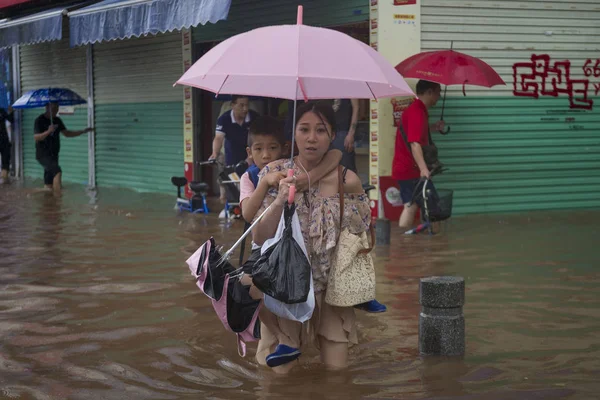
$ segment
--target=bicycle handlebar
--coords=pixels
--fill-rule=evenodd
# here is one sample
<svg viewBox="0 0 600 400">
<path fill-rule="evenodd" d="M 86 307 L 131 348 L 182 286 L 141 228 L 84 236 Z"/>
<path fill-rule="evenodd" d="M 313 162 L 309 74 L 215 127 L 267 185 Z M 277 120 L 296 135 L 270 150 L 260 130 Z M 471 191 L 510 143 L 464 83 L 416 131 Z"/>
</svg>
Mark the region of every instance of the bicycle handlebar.
<svg viewBox="0 0 600 400">
<path fill-rule="evenodd" d="M 445 171 L 447 169 L 445 169 L 441 166 L 437 166 L 437 167 L 430 171 L 430 176 L 429 178 L 421 177 L 421 181 L 425 181 L 429 180 L 433 177 Z"/>
<path fill-rule="evenodd" d="M 214 165 L 218 163 L 216 159 L 209 159 L 211 160 L 203 161 L 197 161 L 197 164 L 200 165 Z"/>
</svg>

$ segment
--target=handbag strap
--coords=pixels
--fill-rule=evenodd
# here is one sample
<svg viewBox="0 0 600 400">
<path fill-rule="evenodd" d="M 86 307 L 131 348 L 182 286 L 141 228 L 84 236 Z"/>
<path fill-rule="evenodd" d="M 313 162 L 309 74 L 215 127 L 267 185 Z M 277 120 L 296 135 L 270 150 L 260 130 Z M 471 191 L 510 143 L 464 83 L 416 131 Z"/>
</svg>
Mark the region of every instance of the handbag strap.
<svg viewBox="0 0 600 400">
<path fill-rule="evenodd" d="M 344 194 L 343 181 L 344 179 L 343 168 L 340 164 L 340 166 L 338 166 L 338 190 L 339 194 L 340 212 L 340 231 L 342 230 L 342 226 L 344 211 Z"/>
<path fill-rule="evenodd" d="M 342 230 L 342 226 L 344 211 L 344 180 L 346 169 L 340 165 L 338 168 L 338 189 L 340 200 L 340 234 Z M 371 246 L 367 248 L 359 250 L 358 254 L 366 254 L 371 252 L 375 244 L 375 230 L 372 219 L 369 226 L 369 228 L 371 239 Z"/>
<path fill-rule="evenodd" d="M 407 148 L 411 153 L 412 154 L 407 138 L 407 136 L 404 130 L 401 122 L 400 121 L 399 127 L 401 135 Z M 428 133 L 429 145 L 434 146 L 435 146 L 434 142 L 433 141 L 429 127 L 428 125 Z"/>
</svg>

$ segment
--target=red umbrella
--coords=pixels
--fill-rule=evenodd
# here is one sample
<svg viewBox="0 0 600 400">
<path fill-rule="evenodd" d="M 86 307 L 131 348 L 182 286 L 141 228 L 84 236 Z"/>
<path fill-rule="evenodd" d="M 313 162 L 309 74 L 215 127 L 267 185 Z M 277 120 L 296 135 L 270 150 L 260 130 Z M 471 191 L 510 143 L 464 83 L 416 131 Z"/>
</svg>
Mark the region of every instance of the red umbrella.
<svg viewBox="0 0 600 400">
<path fill-rule="evenodd" d="M 446 92 L 447 86 L 452 85 L 459 84 L 463 85 L 463 93 L 466 97 L 465 88 L 466 84 L 477 86 L 490 87 L 497 85 L 504 85 L 505 83 L 492 67 L 480 59 L 449 49 L 451 50 L 433 51 L 423 52 L 410 57 L 398 64 L 395 68 L 404 78 L 411 78 L 422 79 L 446 85 L 444 96 L 441 119 L 443 120 Z M 448 129 L 444 134 L 448 133 L 450 129 Z"/>
<path fill-rule="evenodd" d="M 423 52 L 410 57 L 396 66 L 396 70 L 402 74 L 405 78 L 414 78 L 423 79 L 446 85 L 464 84 L 487 87 L 505 84 L 501 77 L 495 72 L 493 68 L 483 61 L 477 58 L 452 50 L 444 50 L 440 51 L 435 51 Z"/>
</svg>

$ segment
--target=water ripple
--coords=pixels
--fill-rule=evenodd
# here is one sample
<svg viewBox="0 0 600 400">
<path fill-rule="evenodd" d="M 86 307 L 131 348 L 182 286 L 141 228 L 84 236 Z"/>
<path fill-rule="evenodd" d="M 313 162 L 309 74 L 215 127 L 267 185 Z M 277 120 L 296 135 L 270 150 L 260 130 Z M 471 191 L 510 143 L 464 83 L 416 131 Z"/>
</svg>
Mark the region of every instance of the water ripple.
<svg viewBox="0 0 600 400">
<path fill-rule="evenodd" d="M 255 361 L 256 344 L 249 344 L 247 358 L 238 357 L 235 335 L 224 330 L 209 301 L 198 292 L 184 261 L 210 235 L 227 247 L 238 238 L 243 226 L 239 221 L 223 223 L 213 216 L 176 214 L 173 210 L 173 197 L 104 188 L 96 193 L 71 184 L 60 197 L 17 182 L 0 188 L 0 398 L 29 399 L 259 399 L 588 399 L 598 397 L 600 370 L 600 300 L 598 293 L 600 276 L 596 229 L 600 222 L 600 211 L 529 213 L 522 215 L 483 215 L 454 218 L 439 236 L 403 236 L 394 227 L 391 245 L 374 251 L 378 283 L 377 298 L 389 306 L 386 314 L 357 313 L 360 344 L 350 350 L 350 367 L 344 372 L 325 371 L 315 349 L 304 348 L 300 367 L 290 376 L 278 376 Z M 459 359 L 423 358 L 418 355 L 419 278 L 433 275 L 461 275 L 466 281 L 467 354 Z"/>
</svg>

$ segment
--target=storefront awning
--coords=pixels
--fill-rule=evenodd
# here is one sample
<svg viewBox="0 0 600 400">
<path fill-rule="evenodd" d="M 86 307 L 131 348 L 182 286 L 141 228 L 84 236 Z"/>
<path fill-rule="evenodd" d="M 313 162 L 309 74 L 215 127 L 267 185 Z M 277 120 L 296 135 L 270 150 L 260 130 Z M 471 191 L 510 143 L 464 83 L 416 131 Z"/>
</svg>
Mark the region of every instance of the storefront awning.
<svg viewBox="0 0 600 400">
<path fill-rule="evenodd" d="M 195 26 L 209 22 L 214 23 L 220 20 L 226 19 L 230 8 L 231 0 L 105 0 L 95 4 L 69 13 L 70 23 L 70 39 L 71 47 L 90 43 L 135 37 L 150 34 L 156 34 Z"/>
<path fill-rule="evenodd" d="M 62 38 L 62 20 L 67 11 L 66 7 L 61 7 L 49 10 L 28 16 L 12 20 L 11 19 L 0 22 L 0 48 L 6 48 L 15 45 L 22 45 L 31 44 L 48 41 L 59 40 Z"/>
</svg>

